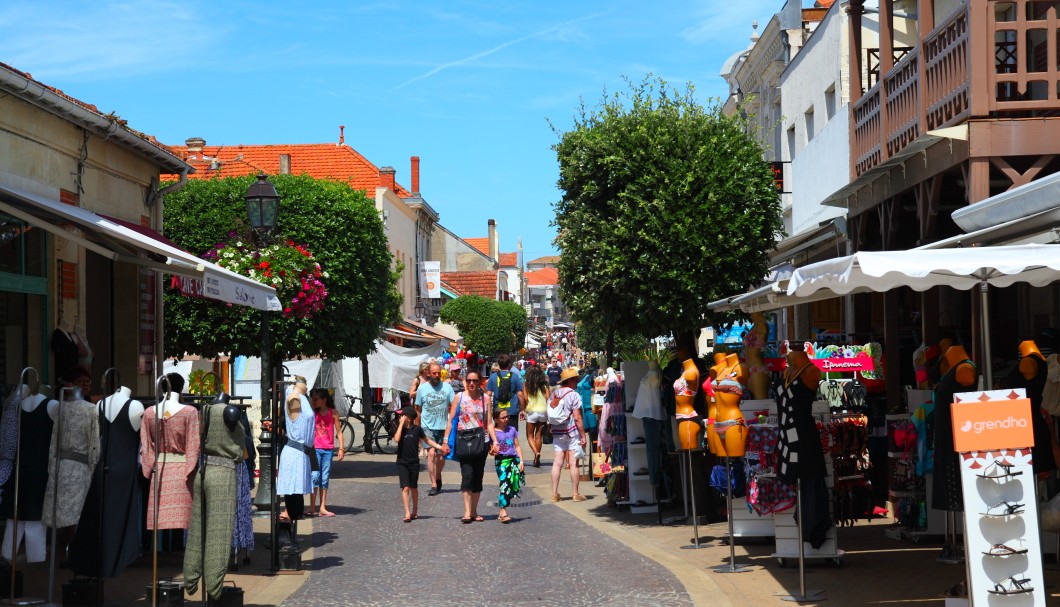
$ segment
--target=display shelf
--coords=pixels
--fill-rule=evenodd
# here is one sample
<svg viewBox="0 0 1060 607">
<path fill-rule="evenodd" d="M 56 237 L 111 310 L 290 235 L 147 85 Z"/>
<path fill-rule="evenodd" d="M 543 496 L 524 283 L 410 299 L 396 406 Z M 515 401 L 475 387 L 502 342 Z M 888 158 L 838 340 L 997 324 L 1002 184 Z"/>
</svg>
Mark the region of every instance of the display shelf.
<svg viewBox="0 0 1060 607">
<path fill-rule="evenodd" d="M 636 393 L 641 381 L 648 371 L 648 363 L 644 361 L 622 362 L 622 370 L 625 383 L 624 400 L 626 427 L 626 441 L 628 480 L 628 503 L 631 513 L 638 514 L 654 513 L 658 512 L 650 474 L 637 475 L 633 474 L 639 470 L 649 468 L 649 458 L 646 442 L 635 443 L 631 441 L 646 437 L 643 421 L 630 413 L 636 400 Z"/>
</svg>

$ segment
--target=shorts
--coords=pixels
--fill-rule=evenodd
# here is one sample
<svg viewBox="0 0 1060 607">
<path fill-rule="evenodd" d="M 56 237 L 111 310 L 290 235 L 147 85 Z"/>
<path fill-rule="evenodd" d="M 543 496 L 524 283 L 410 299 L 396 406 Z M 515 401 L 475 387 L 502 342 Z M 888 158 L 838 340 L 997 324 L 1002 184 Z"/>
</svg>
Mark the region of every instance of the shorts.
<svg viewBox="0 0 1060 607">
<path fill-rule="evenodd" d="M 418 478 L 420 470 L 419 463 L 409 464 L 399 462 L 397 465 L 400 488 L 410 488 L 414 489 L 418 488 Z"/>
<path fill-rule="evenodd" d="M 439 444 L 444 444 L 445 431 L 444 429 L 438 430 L 423 428 L 425 436 L 430 439 Z"/>
<path fill-rule="evenodd" d="M 565 433 L 563 434 L 553 434 L 553 444 L 554 452 L 559 453 L 569 451 L 574 452 L 577 458 L 584 457 L 585 453 L 580 442 L 580 436 L 573 436 Z"/>
<path fill-rule="evenodd" d="M 319 464 L 319 471 L 312 471 L 311 475 L 312 485 L 313 489 L 329 489 L 330 474 L 333 455 L 333 449 L 315 449 Z"/>
<path fill-rule="evenodd" d="M 547 413 L 531 413 L 527 412 L 526 415 L 526 423 L 543 423 L 547 421 Z"/>
</svg>

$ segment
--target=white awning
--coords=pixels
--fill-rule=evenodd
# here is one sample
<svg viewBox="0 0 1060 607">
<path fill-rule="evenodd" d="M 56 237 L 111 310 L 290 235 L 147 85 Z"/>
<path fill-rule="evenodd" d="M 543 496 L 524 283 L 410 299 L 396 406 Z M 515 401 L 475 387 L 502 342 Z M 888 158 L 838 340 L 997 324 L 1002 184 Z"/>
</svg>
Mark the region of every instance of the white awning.
<svg viewBox="0 0 1060 607">
<path fill-rule="evenodd" d="M 0 185 L 0 211 L 82 246 L 106 258 L 147 267 L 163 272 L 182 276 L 202 281 L 201 296 L 233 304 L 271 311 L 281 311 L 282 307 L 273 288 L 199 258 L 170 244 L 87 210 L 7 185 Z M 63 224 L 71 225 L 80 230 L 80 234 L 67 228 Z"/>
</svg>

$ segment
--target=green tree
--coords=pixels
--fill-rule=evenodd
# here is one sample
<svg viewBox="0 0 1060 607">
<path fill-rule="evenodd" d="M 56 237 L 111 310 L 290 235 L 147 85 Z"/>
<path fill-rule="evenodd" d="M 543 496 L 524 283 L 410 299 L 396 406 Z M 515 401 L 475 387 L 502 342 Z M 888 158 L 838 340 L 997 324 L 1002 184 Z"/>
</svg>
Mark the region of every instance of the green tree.
<svg viewBox="0 0 1060 607">
<path fill-rule="evenodd" d="M 318 354 L 332 358 L 363 356 L 371 352 L 382 327 L 400 319 L 401 296 L 396 286 L 401 269 L 387 249 L 387 241 L 380 217 L 371 201 L 344 183 L 318 180 L 305 176 L 278 175 L 269 177 L 282 199 L 275 237 L 305 244 L 329 275 L 325 282 L 329 294 L 323 310 L 309 319 L 287 318 L 279 313 L 269 313 L 272 351 L 286 357 Z M 170 357 L 189 353 L 212 357 L 220 353 L 257 356 L 261 350 L 261 312 L 206 299 L 186 297 L 167 285 L 165 296 L 165 351 Z M 201 255 L 229 237 L 230 233 L 246 231 L 246 209 L 243 197 L 254 177 L 191 181 L 184 188 L 164 197 L 165 235 L 186 250 Z"/>
<path fill-rule="evenodd" d="M 584 351 L 595 352 L 607 352 L 607 345 L 608 327 L 594 319 L 579 321 L 577 325 L 577 343 L 579 348 Z M 613 352 L 640 350 L 645 349 L 650 341 L 642 335 L 630 335 L 623 332 L 621 327 L 616 327 L 613 339 Z"/>
<path fill-rule="evenodd" d="M 493 356 L 505 353 L 512 353 L 524 343 L 528 324 L 525 310 L 516 303 L 507 301 L 500 302 L 479 296 L 460 296 L 448 302 L 440 309 L 439 314 L 441 321 L 457 326 L 467 348 L 482 356 Z"/>
<path fill-rule="evenodd" d="M 560 141 L 554 145 L 560 169 L 558 185 L 564 195 L 555 206 L 556 245 L 560 251 L 559 280 L 565 302 L 577 320 L 598 322 L 607 328 L 607 357 L 614 351 L 614 332 L 645 335 L 676 334 L 690 340 L 691 332 L 713 320 L 706 304 L 759 283 L 767 271 L 768 255 L 782 229 L 779 194 L 761 148 L 743 117 L 723 115 L 716 99 L 705 108 L 695 98 L 691 83 L 682 92 L 669 86 L 665 81 L 648 76 L 640 84 L 629 82 L 629 91 L 604 96 L 595 108 L 581 107 L 571 131 L 559 133 Z"/>
</svg>

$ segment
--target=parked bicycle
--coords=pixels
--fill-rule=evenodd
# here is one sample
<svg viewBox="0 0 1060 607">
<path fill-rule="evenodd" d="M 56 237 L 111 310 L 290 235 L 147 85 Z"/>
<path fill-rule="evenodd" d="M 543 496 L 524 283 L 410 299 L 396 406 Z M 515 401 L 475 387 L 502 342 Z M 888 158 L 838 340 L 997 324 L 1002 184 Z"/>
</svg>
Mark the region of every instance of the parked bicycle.
<svg viewBox="0 0 1060 607">
<path fill-rule="evenodd" d="M 397 426 L 397 416 L 382 403 L 372 403 L 372 409 L 371 428 L 368 440 L 369 444 L 374 444 L 373 452 L 387 454 L 396 454 L 398 445 L 394 438 Z M 365 423 L 365 415 L 354 412 L 355 404 L 363 402 L 361 398 L 356 396 L 346 395 L 347 401 L 347 412 L 342 418 L 340 425 L 342 439 L 346 452 L 362 452 L 365 444 L 356 442 L 356 429 L 358 425 L 363 428 Z"/>
</svg>

